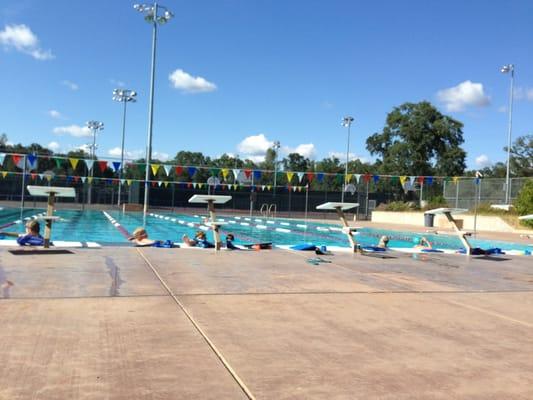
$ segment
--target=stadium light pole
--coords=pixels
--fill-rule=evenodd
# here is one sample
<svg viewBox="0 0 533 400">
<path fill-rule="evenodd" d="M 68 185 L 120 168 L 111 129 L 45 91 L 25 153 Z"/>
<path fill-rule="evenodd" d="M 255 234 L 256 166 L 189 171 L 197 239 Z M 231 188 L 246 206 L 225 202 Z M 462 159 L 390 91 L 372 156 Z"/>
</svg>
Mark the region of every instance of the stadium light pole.
<svg viewBox="0 0 533 400">
<path fill-rule="evenodd" d="M 90 174 L 91 178 L 94 176 L 94 160 L 96 160 L 96 136 L 98 131 L 102 131 L 104 128 L 104 123 L 99 121 L 91 120 L 86 123 L 87 128 L 89 128 L 93 135 L 93 143 L 94 144 L 90 145 L 91 149 L 91 156 L 93 163 Z M 89 182 L 88 204 L 91 204 L 92 200 L 92 178 L 90 184 Z"/>
<path fill-rule="evenodd" d="M 507 150 L 506 180 L 505 185 L 505 202 L 507 206 L 510 206 L 510 167 L 511 135 L 512 137 L 512 114 L 513 102 L 514 80 L 514 75 L 515 67 L 512 63 L 501 67 L 500 71 L 503 73 L 510 73 L 511 80 L 510 81 L 509 111 L 508 131 Z"/>
<path fill-rule="evenodd" d="M 273 145 L 274 153 L 275 151 L 274 164 L 274 180 L 273 195 L 275 198 L 276 193 L 277 177 L 277 158 L 278 152 L 280 148 L 280 143 L 279 141 L 275 141 Z"/>
<path fill-rule="evenodd" d="M 342 125 L 343 127 L 347 127 L 348 132 L 347 141 L 346 162 L 345 167 L 345 171 L 344 182 L 342 187 L 341 200 L 342 204 L 344 201 L 344 194 L 346 187 L 346 183 L 348 172 L 349 153 L 350 137 L 351 124 L 353 123 L 354 119 L 354 118 L 350 116 L 345 116 L 342 121 Z"/>
<path fill-rule="evenodd" d="M 121 202 L 122 176 L 122 172 L 124 168 L 124 153 L 125 137 L 126 115 L 126 106 L 128 102 L 136 102 L 136 98 L 137 94 L 135 91 L 127 89 L 115 89 L 113 92 L 113 100 L 123 103 L 123 113 L 122 130 L 121 153 L 121 162 L 119 170 L 119 182 L 118 199 L 117 204 L 120 208 Z"/>
<path fill-rule="evenodd" d="M 163 25 L 172 19 L 173 15 L 166 7 L 159 5 L 156 1 L 152 4 L 134 4 L 134 9 L 143 14 L 146 21 L 152 25 L 152 47 L 151 70 L 150 90 L 149 109 L 149 118 L 146 155 L 145 188 L 144 196 L 143 219 L 143 225 L 146 225 L 146 216 L 148 208 L 149 196 L 150 160 L 151 162 L 152 144 L 153 116 L 154 100 L 154 92 L 155 70 L 156 57 L 157 29 L 158 25 Z"/>
</svg>

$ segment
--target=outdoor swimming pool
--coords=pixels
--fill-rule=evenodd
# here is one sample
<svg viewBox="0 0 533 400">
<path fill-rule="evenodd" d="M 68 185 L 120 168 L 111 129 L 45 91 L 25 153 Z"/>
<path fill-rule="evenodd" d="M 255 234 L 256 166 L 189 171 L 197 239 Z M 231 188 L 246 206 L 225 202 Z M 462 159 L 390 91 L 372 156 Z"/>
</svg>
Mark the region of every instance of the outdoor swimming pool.
<svg viewBox="0 0 533 400">
<path fill-rule="evenodd" d="M 231 232 L 236 236 L 236 243 L 271 242 L 277 245 L 292 245 L 302 243 L 311 243 L 317 245 L 348 247 L 348 242 L 340 227 L 333 223 L 321 223 L 298 220 L 280 219 L 267 219 L 258 217 L 228 216 L 221 214 L 218 219 L 227 223 L 221 227 L 222 236 Z M 62 219 L 53 225 L 52 240 L 79 241 L 97 242 L 104 245 L 128 244 L 124 230 L 130 233 L 137 227 L 142 225 L 142 213 L 137 212 L 103 211 L 58 210 L 54 213 Z M 210 229 L 202 223 L 206 215 L 193 215 L 175 214 L 168 212 L 157 212 L 147 215 L 147 229 L 151 238 L 180 242 L 183 235 L 193 236 L 198 229 L 206 230 Z M 436 248 L 456 250 L 462 247 L 458 238 L 452 235 L 433 234 L 420 232 L 397 231 L 371 228 L 362 228 L 357 236 L 357 241 L 362 245 L 376 245 L 383 234 L 390 237 L 389 246 L 393 248 L 413 248 L 413 237 L 423 235 L 431 241 Z M 0 222 L 1 230 L 22 232 L 24 220 L 36 217 L 40 213 L 45 213 L 42 209 L 24 209 L 21 221 L 19 209 L 2 209 L 0 213 Z M 484 248 L 498 247 L 504 250 L 515 250 L 522 253 L 533 250 L 533 244 L 529 245 L 500 241 L 491 241 L 471 239 L 472 246 Z M 106 214 L 123 227 L 122 231 L 111 223 Z"/>
</svg>

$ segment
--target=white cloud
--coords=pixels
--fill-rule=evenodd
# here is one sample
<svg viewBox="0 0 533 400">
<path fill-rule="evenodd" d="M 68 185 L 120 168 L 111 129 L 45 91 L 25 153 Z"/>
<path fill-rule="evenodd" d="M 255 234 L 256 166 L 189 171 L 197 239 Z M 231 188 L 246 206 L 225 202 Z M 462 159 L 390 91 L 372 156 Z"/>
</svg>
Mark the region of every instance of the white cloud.
<svg viewBox="0 0 533 400">
<path fill-rule="evenodd" d="M 119 87 L 124 87 L 125 85 L 125 83 L 123 81 L 117 80 L 113 78 L 112 78 L 109 80 L 111 84 Z"/>
<path fill-rule="evenodd" d="M 338 158 L 341 162 L 345 162 L 346 158 L 346 153 L 340 152 L 335 152 L 331 151 L 328 153 L 328 157 L 334 157 Z M 369 159 L 365 157 L 360 156 L 353 153 L 349 153 L 348 158 L 349 161 L 359 160 L 363 163 L 369 162 Z"/>
<path fill-rule="evenodd" d="M 74 91 L 78 90 L 79 88 L 78 84 L 75 83 L 68 80 L 64 80 L 60 83 L 63 85 Z"/>
<path fill-rule="evenodd" d="M 475 158 L 475 163 L 478 168 L 482 168 L 490 166 L 492 163 L 487 155 L 483 154 Z"/>
<path fill-rule="evenodd" d="M 81 150 L 85 152 L 86 153 L 91 154 L 91 144 L 84 144 L 77 146 L 73 147 L 73 150 Z"/>
<path fill-rule="evenodd" d="M 76 125 L 71 125 L 67 126 L 56 127 L 53 129 L 53 133 L 59 135 L 63 135 L 65 134 L 70 135 L 74 137 L 88 137 L 92 136 L 92 133 L 88 127 Z"/>
<path fill-rule="evenodd" d="M 215 90 L 218 88 L 215 84 L 208 81 L 202 77 L 194 77 L 181 69 L 177 69 L 169 75 L 169 79 L 171 83 L 174 88 L 182 91 L 188 93 L 193 93 L 210 92 Z"/>
<path fill-rule="evenodd" d="M 501 113 L 503 113 L 507 112 L 507 107 L 505 106 L 502 106 L 498 107 L 497 111 Z"/>
<path fill-rule="evenodd" d="M 5 49 L 9 49 L 13 48 L 18 51 L 29 55 L 38 60 L 47 60 L 55 58 L 50 50 L 44 50 L 39 47 L 39 41 L 37 37 L 28 26 L 23 24 L 19 25 L 6 25 L 4 30 L 0 31 L 0 42 L 4 47 Z"/>
<path fill-rule="evenodd" d="M 54 141 L 51 141 L 47 146 L 47 148 L 53 151 L 53 152 L 57 152 L 60 148 L 61 147 L 59 143 Z"/>
<path fill-rule="evenodd" d="M 145 150 L 128 150 L 124 149 L 124 158 L 130 160 L 145 158 L 146 153 Z M 157 159 L 163 161 L 168 161 L 170 158 L 169 154 L 163 152 L 153 151 L 152 155 L 152 159 Z M 115 147 L 108 150 L 108 155 L 113 157 L 120 158 L 121 156 L 121 147 Z"/>
<path fill-rule="evenodd" d="M 266 151 L 274 145 L 274 141 L 269 141 L 264 134 L 260 134 L 247 137 L 237 145 L 238 152 L 253 155 L 262 155 L 266 154 Z"/>
<path fill-rule="evenodd" d="M 314 158 L 316 154 L 316 149 L 314 144 L 310 143 L 311 144 L 301 144 L 299 145 L 295 148 L 287 147 L 287 146 L 283 148 L 283 152 L 286 154 L 293 153 L 297 153 L 301 155 L 306 158 L 313 159 L 315 159 Z"/>
<path fill-rule="evenodd" d="M 464 111 L 467 107 L 471 106 L 482 107 L 490 104 L 490 97 L 485 94 L 484 91 L 483 84 L 479 83 L 474 83 L 469 80 L 467 80 L 453 87 L 441 90 L 437 92 L 437 97 L 439 101 L 443 103 L 447 111 L 454 112 Z"/>
<path fill-rule="evenodd" d="M 517 87 L 514 90 L 514 99 L 519 100 L 524 100 L 533 101 L 533 88 Z"/>
<path fill-rule="evenodd" d="M 64 116 L 58 111 L 53 109 L 48 111 L 48 115 L 53 118 L 58 119 L 64 119 Z"/>
</svg>

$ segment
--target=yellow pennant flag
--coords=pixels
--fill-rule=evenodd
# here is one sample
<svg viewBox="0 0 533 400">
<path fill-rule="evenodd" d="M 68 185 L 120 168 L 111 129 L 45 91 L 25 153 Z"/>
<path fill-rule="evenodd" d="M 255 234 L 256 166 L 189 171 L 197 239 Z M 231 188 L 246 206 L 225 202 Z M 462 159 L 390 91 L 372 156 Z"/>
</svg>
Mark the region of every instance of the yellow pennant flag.
<svg viewBox="0 0 533 400">
<path fill-rule="evenodd" d="M 407 176 L 400 176 L 399 178 L 402 185 L 404 185 L 407 179 Z"/>
<path fill-rule="evenodd" d="M 346 174 L 346 178 L 345 183 L 349 183 L 351 180 L 353 174 Z"/>
<path fill-rule="evenodd" d="M 226 180 L 229 173 L 229 169 L 222 169 L 222 173 L 224 180 Z"/>
<path fill-rule="evenodd" d="M 2 171 L 2 175 L 4 179 L 7 175 L 9 173 L 6 171 Z"/>
<path fill-rule="evenodd" d="M 126 181 L 129 186 L 131 186 L 132 182 L 132 180 L 131 179 L 127 179 Z"/>
<path fill-rule="evenodd" d="M 160 165 L 158 164 L 151 164 L 151 169 L 154 176 L 157 176 L 157 173 L 160 167 Z"/>
<path fill-rule="evenodd" d="M 73 170 L 75 170 L 78 164 L 79 160 L 80 159 L 73 158 L 69 158 L 69 161 L 71 165 Z"/>
<path fill-rule="evenodd" d="M 267 185 L 266 187 L 268 191 L 270 191 L 272 186 L 271 185 Z"/>
<path fill-rule="evenodd" d="M 200 189 L 202 189 L 204 185 L 204 183 L 199 183 L 198 185 Z"/>
<path fill-rule="evenodd" d="M 87 179 L 89 183 L 92 183 L 93 179 L 93 177 L 88 177 Z"/>
<path fill-rule="evenodd" d="M 456 184 L 457 184 L 459 179 L 460 178 L 456 176 L 455 175 L 452 179 L 455 185 Z"/>
<path fill-rule="evenodd" d="M 288 182 L 290 183 L 292 180 L 294 173 L 295 172 L 287 172 L 286 174 Z"/>
<path fill-rule="evenodd" d="M 52 179 L 52 175 L 48 174 L 45 176 L 48 182 L 50 182 Z"/>
<path fill-rule="evenodd" d="M 166 181 L 164 183 L 165 187 L 168 187 L 169 183 L 170 182 Z"/>
<path fill-rule="evenodd" d="M 302 187 L 300 186 L 298 186 L 298 192 L 301 192 L 302 191 Z"/>
</svg>

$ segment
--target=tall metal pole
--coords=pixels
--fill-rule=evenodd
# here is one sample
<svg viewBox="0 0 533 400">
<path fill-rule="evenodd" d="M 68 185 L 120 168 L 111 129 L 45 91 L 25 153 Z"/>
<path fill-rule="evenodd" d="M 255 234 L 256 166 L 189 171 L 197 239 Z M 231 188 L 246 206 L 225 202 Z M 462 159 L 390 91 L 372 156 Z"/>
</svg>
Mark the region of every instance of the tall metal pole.
<svg viewBox="0 0 533 400">
<path fill-rule="evenodd" d="M 275 154 L 274 163 L 274 180 L 273 193 L 273 197 L 277 196 L 276 195 L 277 177 L 277 159 L 278 151 L 280 147 L 280 143 L 279 141 L 275 141 L 274 144 L 274 150 Z"/>
<path fill-rule="evenodd" d="M 94 161 L 96 157 L 95 155 L 96 143 L 96 128 L 92 128 L 93 134 L 93 143 L 91 149 L 91 157 L 93 161 L 93 164 L 91 169 L 90 174 L 91 179 L 89 183 L 88 201 L 88 205 L 92 203 L 92 179 L 94 175 L 94 170 L 95 166 L 94 165 Z"/>
<path fill-rule="evenodd" d="M 155 2 L 153 6 L 154 8 L 153 13 L 154 17 L 153 24 L 152 50 L 151 73 L 150 91 L 149 110 L 149 118 L 148 133 L 146 155 L 145 185 L 143 215 L 143 226 L 146 226 L 146 217 L 149 205 L 149 190 L 150 166 L 152 151 L 152 141 L 153 119 L 154 95 L 155 68 L 156 58 L 157 27 L 158 6 Z"/>
<path fill-rule="evenodd" d="M 351 123 L 349 123 L 348 126 L 347 148 L 346 155 L 346 162 L 345 169 L 344 182 L 342 188 L 341 198 L 341 202 L 344 202 L 344 194 L 346 187 L 347 178 L 348 172 L 349 154 L 350 136 Z"/>
<path fill-rule="evenodd" d="M 124 166 L 124 153 L 125 137 L 126 115 L 126 109 L 127 101 L 125 98 L 123 101 L 124 105 L 123 112 L 122 137 L 121 148 L 121 164 L 119 170 L 119 178 L 118 199 L 117 204 L 120 208 L 121 203 L 122 181 L 122 173 Z"/>
<path fill-rule="evenodd" d="M 512 116 L 513 102 L 514 80 L 514 66 L 512 66 L 510 70 L 511 74 L 510 94 L 509 99 L 509 115 L 508 130 L 507 153 L 506 180 L 505 203 L 510 206 L 510 157 L 511 147 L 512 125 Z"/>
</svg>

